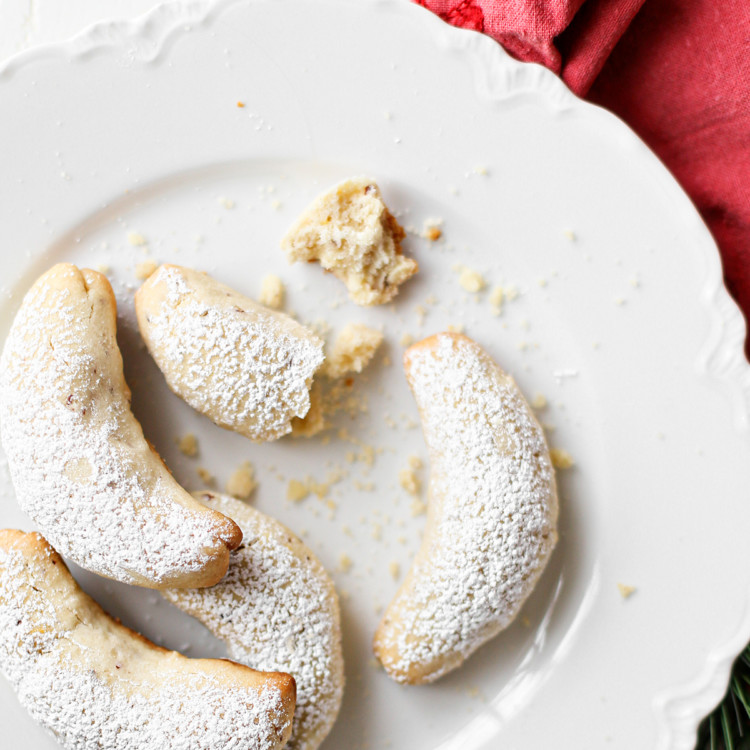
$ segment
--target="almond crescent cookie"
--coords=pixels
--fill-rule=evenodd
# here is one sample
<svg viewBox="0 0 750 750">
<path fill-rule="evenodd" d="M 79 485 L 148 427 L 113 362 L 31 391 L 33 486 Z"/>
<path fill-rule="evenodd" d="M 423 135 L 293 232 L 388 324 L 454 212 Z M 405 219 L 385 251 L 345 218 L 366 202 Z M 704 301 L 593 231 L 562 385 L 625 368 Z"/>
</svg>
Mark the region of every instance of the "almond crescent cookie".
<svg viewBox="0 0 750 750">
<path fill-rule="evenodd" d="M 0 533 L 0 668 L 30 715 L 55 735 L 64 748 L 72 750 L 133 750 L 179 748 L 194 750 L 281 750 L 290 732 L 295 702 L 294 680 L 287 674 L 258 672 L 230 661 L 213 659 L 191 659 L 158 647 L 112 619 L 77 586 L 61 558 L 39 534 L 3 529 Z"/>
<path fill-rule="evenodd" d="M 287 746 L 288 750 L 315 750 L 333 727 L 341 703 L 344 683 L 338 599 L 332 581 L 314 554 L 283 525 L 245 504 L 226 495 L 206 492 L 194 494 L 211 507 L 231 517 L 242 527 L 245 543 L 233 554 L 227 576 L 211 589 L 163 591 L 164 596 L 183 611 L 197 618 L 218 638 L 225 642 L 230 658 L 257 669 L 290 672 L 297 682 L 297 702 L 293 730 Z"/>
<path fill-rule="evenodd" d="M 475 342 L 460 334 L 440 333 L 413 345 L 403 355 L 406 375 L 419 409 L 430 458 L 429 502 L 427 523 L 422 544 L 407 576 L 387 609 L 374 637 L 374 652 L 390 676 L 400 682 L 415 684 L 433 681 L 460 665 L 475 650 L 510 624 L 531 592 L 546 565 L 555 544 L 558 503 L 554 473 L 543 432 L 516 385 Z"/>
<path fill-rule="evenodd" d="M 257 442 L 274 440 L 290 432 L 292 417 L 304 417 L 310 407 L 309 391 L 314 373 L 324 360 L 323 341 L 288 316 L 266 308 L 200 272 L 174 265 L 161 265 L 135 294 L 136 311 L 142 336 L 171 389 L 195 409 L 226 429 L 236 431 Z"/>
<path fill-rule="evenodd" d="M 351 300 L 365 306 L 387 303 L 397 295 L 399 286 L 418 271 L 417 261 L 403 255 L 401 245 L 405 232 L 385 205 L 376 181 L 363 177 L 344 180 L 316 199 L 299 218 L 282 240 L 281 246 L 290 262 L 318 260 L 323 268 L 330 271 L 346 285 Z"/>
<path fill-rule="evenodd" d="M 1 437 L 19 503 L 59 552 L 87 569 L 109 578 L 152 588 L 212 585 L 226 573 L 230 551 L 241 543 L 241 530 L 229 519 L 197 502 L 177 484 L 155 451 L 150 447 L 130 409 L 130 392 L 123 375 L 122 360 L 116 340 L 116 304 L 110 283 L 99 272 L 60 263 L 39 278 L 25 297 L 13 323 L 0 360 L 0 401 Z"/>
</svg>

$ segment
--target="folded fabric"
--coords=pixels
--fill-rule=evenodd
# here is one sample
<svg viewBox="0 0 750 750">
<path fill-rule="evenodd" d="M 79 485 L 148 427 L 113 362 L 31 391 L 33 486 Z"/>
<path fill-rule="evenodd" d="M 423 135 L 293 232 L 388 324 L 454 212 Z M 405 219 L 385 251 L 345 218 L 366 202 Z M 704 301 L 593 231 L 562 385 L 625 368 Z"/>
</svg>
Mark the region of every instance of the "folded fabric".
<svg viewBox="0 0 750 750">
<path fill-rule="evenodd" d="M 750 3 L 744 0 L 647 0 L 523 0 L 415 0 L 454 25 L 484 32 L 499 41 L 509 53 L 524 61 L 541 63 L 560 75 L 574 92 L 610 109 L 628 123 L 660 157 L 694 201 L 718 243 L 722 256 L 727 284 L 748 319 L 750 315 L 750 69 Z"/>
</svg>

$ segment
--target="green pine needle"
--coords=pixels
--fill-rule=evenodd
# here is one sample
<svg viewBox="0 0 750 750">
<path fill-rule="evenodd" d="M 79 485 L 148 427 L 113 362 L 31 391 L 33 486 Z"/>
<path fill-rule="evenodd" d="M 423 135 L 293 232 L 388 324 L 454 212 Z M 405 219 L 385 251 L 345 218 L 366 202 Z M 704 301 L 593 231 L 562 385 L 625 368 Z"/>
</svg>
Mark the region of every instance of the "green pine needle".
<svg viewBox="0 0 750 750">
<path fill-rule="evenodd" d="M 721 702 L 699 726 L 696 750 L 750 750 L 750 643 L 733 664 L 729 687 Z"/>
</svg>

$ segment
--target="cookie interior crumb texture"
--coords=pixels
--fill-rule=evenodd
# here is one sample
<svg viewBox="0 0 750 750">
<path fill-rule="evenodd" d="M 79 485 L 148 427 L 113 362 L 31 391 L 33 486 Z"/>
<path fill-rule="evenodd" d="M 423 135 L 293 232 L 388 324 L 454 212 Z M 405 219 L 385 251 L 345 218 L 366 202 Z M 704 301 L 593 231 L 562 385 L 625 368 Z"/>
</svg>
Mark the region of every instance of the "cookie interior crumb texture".
<svg viewBox="0 0 750 750">
<path fill-rule="evenodd" d="M 406 233 L 386 206 L 376 183 L 368 178 L 360 177 L 345 180 L 317 198 L 296 222 L 282 240 L 281 245 L 290 262 L 305 261 L 319 261 L 323 268 L 330 271 L 346 285 L 350 299 L 362 306 L 387 303 L 397 295 L 399 286 L 418 271 L 417 261 L 403 255 L 401 243 Z"/>
</svg>

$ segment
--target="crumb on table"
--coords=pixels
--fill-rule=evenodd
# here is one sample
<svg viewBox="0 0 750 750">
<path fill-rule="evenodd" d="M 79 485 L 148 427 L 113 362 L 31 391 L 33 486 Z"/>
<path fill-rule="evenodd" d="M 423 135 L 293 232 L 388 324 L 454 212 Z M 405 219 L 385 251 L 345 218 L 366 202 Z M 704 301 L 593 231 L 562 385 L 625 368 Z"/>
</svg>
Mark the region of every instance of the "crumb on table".
<svg viewBox="0 0 750 750">
<path fill-rule="evenodd" d="M 249 498 L 257 486 L 254 474 L 254 469 L 252 465 L 249 461 L 244 461 L 230 476 L 227 482 L 226 489 L 227 493 L 239 499 L 246 500 Z"/>
<path fill-rule="evenodd" d="M 187 433 L 177 440 L 178 448 L 185 456 L 194 457 L 198 455 L 199 450 L 197 437 L 192 433 Z"/>
<path fill-rule="evenodd" d="M 283 304 L 285 293 L 285 288 L 281 279 L 277 276 L 273 274 L 267 274 L 262 278 L 259 302 L 263 305 L 275 309 L 280 309 Z"/>
</svg>

